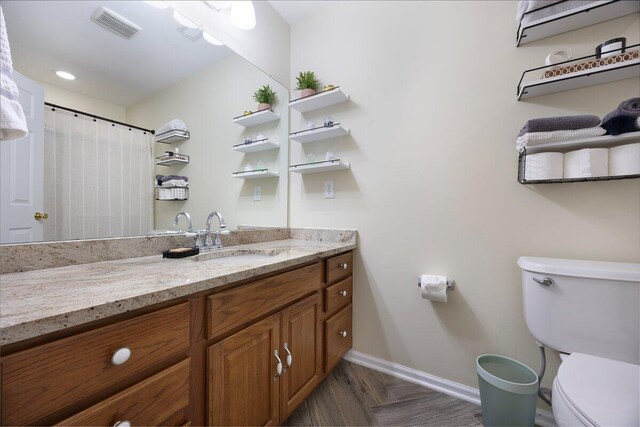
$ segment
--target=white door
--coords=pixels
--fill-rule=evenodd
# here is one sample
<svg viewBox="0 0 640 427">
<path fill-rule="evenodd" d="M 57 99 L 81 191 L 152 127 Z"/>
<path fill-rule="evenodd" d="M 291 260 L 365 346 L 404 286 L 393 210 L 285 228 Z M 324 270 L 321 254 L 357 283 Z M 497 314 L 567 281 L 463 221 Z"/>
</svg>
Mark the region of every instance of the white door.
<svg viewBox="0 0 640 427">
<path fill-rule="evenodd" d="M 44 159 L 44 88 L 35 82 L 14 71 L 13 76 L 20 93 L 19 101 L 25 113 L 29 134 L 24 138 L 17 140 L 0 142 L 0 243 L 15 243 L 41 241 L 43 237 L 43 219 L 37 221 L 34 216 L 38 212 L 43 213 L 44 202 L 43 195 L 44 179 L 43 175 Z"/>
</svg>

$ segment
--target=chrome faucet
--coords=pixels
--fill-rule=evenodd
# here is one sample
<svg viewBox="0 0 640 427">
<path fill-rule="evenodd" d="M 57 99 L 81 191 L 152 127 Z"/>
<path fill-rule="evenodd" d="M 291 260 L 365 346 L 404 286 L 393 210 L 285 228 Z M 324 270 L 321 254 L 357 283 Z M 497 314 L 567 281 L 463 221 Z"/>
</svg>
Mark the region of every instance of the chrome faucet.
<svg viewBox="0 0 640 427">
<path fill-rule="evenodd" d="M 227 230 L 226 225 L 223 218 L 221 213 L 217 211 L 213 211 L 208 215 L 206 222 L 206 236 L 205 245 L 204 245 L 206 249 L 222 249 L 223 247 L 220 236 L 223 234 L 229 234 L 229 230 Z M 220 225 L 218 230 L 215 233 L 215 239 L 212 239 L 211 224 L 214 217 L 217 217 Z"/>
<path fill-rule="evenodd" d="M 179 220 L 180 216 L 184 216 L 187 220 L 188 224 L 188 228 L 187 232 L 192 233 L 193 233 L 192 219 L 189 213 L 188 213 L 184 211 L 179 213 L 174 217 L 173 221 L 173 225 L 177 227 Z"/>
</svg>

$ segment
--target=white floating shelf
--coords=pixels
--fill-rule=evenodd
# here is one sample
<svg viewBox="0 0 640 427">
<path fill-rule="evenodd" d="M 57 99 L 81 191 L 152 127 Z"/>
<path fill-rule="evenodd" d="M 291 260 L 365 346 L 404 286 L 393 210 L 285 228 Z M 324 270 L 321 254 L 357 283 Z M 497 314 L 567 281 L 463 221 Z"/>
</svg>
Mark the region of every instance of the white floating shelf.
<svg viewBox="0 0 640 427">
<path fill-rule="evenodd" d="M 156 165 L 167 166 L 182 165 L 187 164 L 189 163 L 189 159 L 167 159 L 165 160 L 156 160 L 155 163 Z"/>
<path fill-rule="evenodd" d="M 350 99 L 349 95 L 344 94 L 339 87 L 335 87 L 335 88 L 320 92 L 313 95 L 297 99 L 290 101 L 289 106 L 293 109 L 302 113 L 315 110 L 348 101 Z"/>
<path fill-rule="evenodd" d="M 180 142 L 190 139 L 190 134 L 188 131 L 174 130 L 173 131 L 165 132 L 164 133 L 155 135 L 156 142 L 168 144 Z"/>
<path fill-rule="evenodd" d="M 522 25 L 517 36 L 517 45 L 520 46 L 541 39 L 613 19 L 640 11 L 640 2 L 636 1 L 629 1 L 607 0 L 589 2 L 583 6 L 532 21 Z"/>
<path fill-rule="evenodd" d="M 518 95 L 518 100 L 543 95 L 596 85 L 632 78 L 638 78 L 640 75 L 640 58 L 634 60 L 581 71 L 556 77 L 525 82 L 521 86 Z"/>
<path fill-rule="evenodd" d="M 290 166 L 290 171 L 303 174 L 316 173 L 341 170 L 346 170 L 350 169 L 350 165 L 348 162 L 344 162 L 339 159 L 335 159 L 337 160 L 332 160 L 319 162 L 300 164 Z"/>
<path fill-rule="evenodd" d="M 233 151 L 245 153 L 250 153 L 263 151 L 277 149 L 279 148 L 279 143 L 271 141 L 267 138 L 267 139 L 255 141 L 247 144 L 242 144 L 234 145 L 232 148 Z"/>
<path fill-rule="evenodd" d="M 268 109 L 254 112 L 250 114 L 243 115 L 233 118 L 233 122 L 244 127 L 249 127 L 270 122 L 280 120 L 280 115 L 275 113 Z"/>
<path fill-rule="evenodd" d="M 269 178 L 278 177 L 279 173 L 276 171 L 272 171 L 265 169 L 260 170 L 246 171 L 241 171 L 232 173 L 232 177 L 236 178 L 247 179 L 256 179 Z"/>
<path fill-rule="evenodd" d="M 640 131 L 613 136 L 609 135 L 579 139 L 539 145 L 534 145 L 526 147 L 527 154 L 533 154 L 541 152 L 565 152 L 587 148 L 603 148 L 621 145 L 629 143 L 640 142 Z"/>
<path fill-rule="evenodd" d="M 306 130 L 298 131 L 290 134 L 290 139 L 300 143 L 305 143 L 323 140 L 348 135 L 351 131 L 339 124 L 335 124 L 330 127 L 322 127 Z"/>
</svg>

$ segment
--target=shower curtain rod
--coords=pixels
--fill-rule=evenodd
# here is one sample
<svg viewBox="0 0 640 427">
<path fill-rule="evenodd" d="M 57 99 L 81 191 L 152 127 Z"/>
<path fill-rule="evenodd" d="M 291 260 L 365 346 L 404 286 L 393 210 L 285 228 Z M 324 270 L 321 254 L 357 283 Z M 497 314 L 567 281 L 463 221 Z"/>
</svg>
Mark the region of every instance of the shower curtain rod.
<svg viewBox="0 0 640 427">
<path fill-rule="evenodd" d="M 64 110 L 71 112 L 75 114 L 80 114 L 89 117 L 109 122 L 127 127 L 131 129 L 132 128 L 143 131 L 148 132 L 155 135 L 155 131 L 153 130 L 143 128 L 133 125 L 121 122 L 82 111 L 73 109 L 55 104 L 46 102 L 44 104 L 53 108 L 54 109 L 58 108 Z"/>
</svg>

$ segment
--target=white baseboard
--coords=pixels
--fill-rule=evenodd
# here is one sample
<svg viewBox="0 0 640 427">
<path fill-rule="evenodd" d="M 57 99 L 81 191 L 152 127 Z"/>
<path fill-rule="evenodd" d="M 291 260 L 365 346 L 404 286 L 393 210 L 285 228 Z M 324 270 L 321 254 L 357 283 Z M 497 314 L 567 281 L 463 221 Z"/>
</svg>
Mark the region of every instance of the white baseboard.
<svg viewBox="0 0 640 427">
<path fill-rule="evenodd" d="M 344 357 L 348 361 L 392 376 L 407 381 L 423 386 L 474 404 L 480 405 L 480 395 L 478 389 L 435 376 L 418 370 L 362 353 L 351 349 Z M 556 425 L 552 412 L 536 409 L 536 424 L 545 427 L 553 427 Z"/>
</svg>

